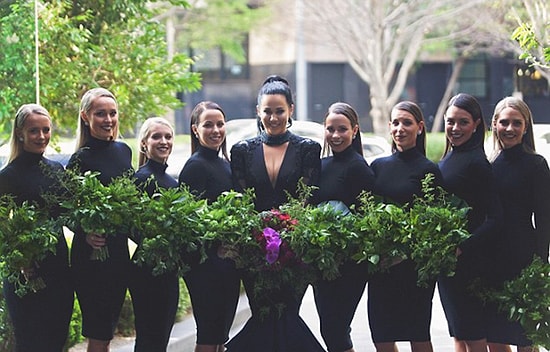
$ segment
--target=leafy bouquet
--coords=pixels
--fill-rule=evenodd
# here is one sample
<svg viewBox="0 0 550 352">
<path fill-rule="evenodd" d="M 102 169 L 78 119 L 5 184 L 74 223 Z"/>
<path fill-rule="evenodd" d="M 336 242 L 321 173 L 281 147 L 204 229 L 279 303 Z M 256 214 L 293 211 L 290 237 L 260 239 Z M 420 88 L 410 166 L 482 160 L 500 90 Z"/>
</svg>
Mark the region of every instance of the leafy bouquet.
<svg viewBox="0 0 550 352">
<path fill-rule="evenodd" d="M 135 230 L 134 222 L 138 214 L 142 214 L 141 207 L 140 192 L 131 177 L 122 176 L 114 179 L 107 185 L 103 185 L 98 178 L 98 173 L 86 172 L 80 175 L 68 169 L 62 181 L 67 193 L 60 205 L 65 210 L 63 216 L 68 227 L 74 230 L 79 228 L 86 234 L 94 234 L 104 236 L 112 236 L 118 233 L 132 234 Z M 106 245 L 98 249 L 93 249 L 90 259 L 104 261 L 109 257 L 108 246 Z"/>
<path fill-rule="evenodd" d="M 140 235 L 140 244 L 133 260 L 140 265 L 144 264 L 152 268 L 153 275 L 160 275 L 167 272 L 176 272 L 182 276 L 188 269 L 193 255 L 203 257 L 201 241 L 202 227 L 200 220 L 200 214 L 206 211 L 206 200 L 200 200 L 195 197 L 185 188 L 172 188 L 168 189 L 161 189 L 150 197 L 145 192 L 142 199 L 141 213 L 136 218 L 136 227 Z"/>
<path fill-rule="evenodd" d="M 432 187 L 434 174 L 427 174 L 422 181 L 422 197 L 416 197 L 409 209 L 406 228 L 401 241 L 409 247 L 408 257 L 415 261 L 418 274 L 418 284 L 423 287 L 439 275 L 453 276 L 457 261 L 456 251 L 459 244 L 470 236 L 467 230 L 467 215 L 469 208 L 459 199 L 446 193 L 441 187 Z"/>
<path fill-rule="evenodd" d="M 30 292 L 35 292 L 46 287 L 43 279 L 34 272 L 41 260 L 45 259 L 48 254 L 56 252 L 56 246 L 61 235 L 61 229 L 55 221 L 48 216 L 47 212 L 31 203 L 27 202 L 17 205 L 13 198 L 9 196 L 2 196 L 0 200 L 0 245 L 0 275 L 15 285 L 15 293 L 21 297 Z"/>
<path fill-rule="evenodd" d="M 550 265 L 538 257 L 534 257 L 532 263 L 527 267 L 523 269 L 518 277 L 512 280 L 505 282 L 503 288 L 499 290 L 494 289 L 476 290 L 482 293 L 482 298 L 496 303 L 501 311 L 505 312 L 508 316 L 509 320 L 519 322 L 525 331 L 527 337 L 532 341 L 534 346 L 541 346 L 546 349 L 550 349 Z"/>
</svg>

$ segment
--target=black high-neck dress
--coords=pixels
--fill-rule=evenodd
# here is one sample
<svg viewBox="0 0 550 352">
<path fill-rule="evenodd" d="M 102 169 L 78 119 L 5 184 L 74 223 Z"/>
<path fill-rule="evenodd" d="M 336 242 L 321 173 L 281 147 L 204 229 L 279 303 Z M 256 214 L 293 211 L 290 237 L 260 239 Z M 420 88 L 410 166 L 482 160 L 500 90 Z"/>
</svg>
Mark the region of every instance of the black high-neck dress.
<svg viewBox="0 0 550 352">
<path fill-rule="evenodd" d="M 74 293 L 70 277 L 67 245 L 62 233 L 60 232 L 55 254 L 50 254 L 34 268 L 36 275 L 44 280 L 46 287 L 34 293 L 29 293 L 22 297 L 16 296 L 14 285 L 6 280 L 3 281 L 3 293 L 14 329 L 16 342 L 16 351 L 20 352 L 41 351 L 61 351 L 67 338 L 72 311 Z M 57 162 L 45 158 L 40 154 L 22 152 L 19 156 L 0 171 L 0 195 L 13 195 L 18 205 L 26 201 L 33 202 L 39 206 L 46 206 L 42 195 L 46 192 L 57 192 L 59 185 L 54 173 L 63 172 L 63 166 Z M 51 216 L 58 216 L 56 209 L 50 209 Z"/>
<path fill-rule="evenodd" d="M 465 201 L 470 208 L 468 215 L 468 230 L 472 235 L 459 246 L 462 252 L 458 259 L 457 266 L 454 277 L 441 276 L 438 280 L 438 288 L 442 304 L 447 320 L 450 335 L 460 340 L 478 340 L 485 339 L 487 335 L 487 313 L 484 302 L 469 288 L 475 278 L 491 276 L 488 270 L 491 266 L 488 254 L 491 250 L 501 221 L 502 212 L 495 185 L 492 168 L 485 155 L 482 145 L 470 140 L 464 144 L 452 149 L 439 164 L 446 190 Z"/>
<path fill-rule="evenodd" d="M 435 288 L 435 280 L 425 288 L 419 287 L 417 283 L 417 274 L 414 261 L 407 259 L 391 267 L 388 272 L 376 274 L 369 279 L 368 298 L 368 314 L 372 338 L 375 343 L 402 341 L 430 341 L 430 329 L 433 293 Z M 375 194 L 383 197 L 385 202 L 403 205 L 412 201 L 414 195 L 421 195 L 421 181 L 428 172 L 435 175 L 435 185 L 442 185 L 442 177 L 437 165 L 430 161 L 420 152 L 415 148 L 402 152 L 398 151 L 387 157 L 377 159 L 370 165 L 376 177 L 375 188 Z"/>
<path fill-rule="evenodd" d="M 219 245 L 215 244 L 206 249 L 208 257 L 203 263 L 191 265 L 191 270 L 183 276 L 190 295 L 193 312 L 197 327 L 197 344 L 208 345 L 222 345 L 229 339 L 229 332 L 235 316 L 239 296 L 240 284 L 240 279 L 233 260 L 223 259 L 218 256 Z M 221 193 L 232 189 L 231 172 L 229 162 L 219 156 L 219 151 L 199 146 L 185 164 L 179 176 L 179 183 L 187 185 L 192 193 L 211 202 L 215 201 Z"/>
<path fill-rule="evenodd" d="M 176 273 L 165 273 L 154 277 L 150 267 L 132 264 L 131 280 L 129 285 L 134 311 L 136 335 L 134 352 L 165 351 L 167 347 L 179 304 L 179 279 Z M 166 172 L 167 165 L 150 159 L 137 170 L 135 176 L 137 185 L 151 196 L 160 189 L 177 188 L 179 183 Z"/>
<path fill-rule="evenodd" d="M 245 270 L 243 274 L 243 281 L 252 313 L 251 317 L 241 331 L 226 345 L 229 352 L 253 352 L 257 351 L 274 352 L 319 352 L 325 351 L 299 315 L 300 306 L 306 287 L 283 287 L 272 292 L 265 293 L 266 301 L 258 302 L 253 295 L 256 278 Z M 261 138 L 257 137 L 243 141 L 233 146 L 231 152 L 231 165 L 235 188 L 241 191 L 246 189 L 253 188 L 256 196 L 255 203 L 256 209 L 260 211 L 276 208 L 287 201 L 286 190 L 292 195 L 296 194 L 297 186 L 300 179 L 309 185 L 317 183 L 320 170 L 320 155 L 321 147 L 317 142 L 291 134 L 283 161 L 274 187 L 270 181 L 265 163 L 263 145 Z M 270 313 L 264 317 L 260 312 L 262 307 L 270 303 Z M 284 304 L 283 312 L 277 312 L 276 305 Z"/>
<path fill-rule="evenodd" d="M 500 154 L 493 163 L 493 168 L 497 189 L 503 208 L 503 224 L 500 236 L 494 244 L 494 248 L 491 253 L 497 269 L 494 275 L 500 284 L 518 276 L 522 269 L 528 266 L 535 255 L 547 262 L 549 253 L 550 231 L 550 171 L 546 160 L 541 155 L 528 153 L 520 144 L 511 148 L 502 150 Z M 521 346 L 530 346 L 531 342 L 526 338 L 520 323 L 507 321 L 506 314 L 498 313 L 494 307 L 489 322 L 488 341 Z"/>
<path fill-rule="evenodd" d="M 367 264 L 356 264 L 351 261 L 340 268 L 341 276 L 333 280 L 320 280 L 313 285 L 315 301 L 320 321 L 321 333 L 329 351 L 345 351 L 351 349 L 353 345 L 350 334 L 351 330 L 351 323 L 360 300 L 364 292 L 368 277 L 368 271 Z M 318 189 L 314 194 L 312 202 L 316 204 L 327 201 L 337 200 L 342 202 L 349 208 L 353 205 L 358 205 L 358 197 L 362 191 L 373 192 L 375 180 L 374 174 L 363 157 L 350 146 L 344 151 L 322 159 L 321 173 L 318 185 Z"/>
<path fill-rule="evenodd" d="M 77 296 L 82 313 L 82 334 L 86 337 L 101 340 L 111 340 L 116 326 L 125 296 L 128 283 L 129 265 L 128 234 L 118 233 L 112 236 L 107 236 L 107 244 L 109 251 L 109 257 L 105 261 L 91 260 L 92 247 L 86 242 L 86 234 L 78 229 L 73 229 L 75 233 L 71 251 L 71 264 Z M 81 174 L 87 171 L 96 171 L 100 173 L 98 177 L 102 184 L 108 184 L 114 178 L 125 175 L 132 176 L 131 151 L 127 145 L 118 141 L 105 141 L 90 137 L 89 141 L 70 157 L 67 168 L 74 169 Z"/>
</svg>

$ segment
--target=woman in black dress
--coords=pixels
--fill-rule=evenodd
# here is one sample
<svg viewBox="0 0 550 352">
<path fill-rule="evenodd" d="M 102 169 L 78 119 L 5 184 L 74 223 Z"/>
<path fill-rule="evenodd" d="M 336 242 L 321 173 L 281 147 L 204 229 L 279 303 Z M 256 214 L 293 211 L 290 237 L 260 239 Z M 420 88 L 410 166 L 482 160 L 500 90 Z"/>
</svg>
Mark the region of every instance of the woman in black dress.
<svg viewBox="0 0 550 352">
<path fill-rule="evenodd" d="M 468 230 L 472 235 L 458 247 L 458 259 L 455 275 L 451 277 L 441 276 L 438 280 L 438 287 L 442 305 L 447 319 L 450 335 L 455 339 L 455 352 L 485 352 L 487 348 L 487 312 L 483 303 L 470 288 L 474 278 L 487 276 L 483 271 L 489 267 L 487 253 L 490 249 L 491 239 L 500 223 L 501 209 L 496 190 L 491 166 L 485 155 L 484 146 L 485 126 L 480 105 L 473 96 L 462 93 L 455 96 L 450 100 L 445 115 L 446 148 L 442 160 L 438 163 L 443 177 L 446 190 L 465 201 L 471 209 L 468 213 Z"/>
<path fill-rule="evenodd" d="M 500 101 L 495 108 L 492 123 L 494 143 L 493 150 L 493 168 L 497 190 L 503 207 L 503 224 L 501 233 L 491 254 L 497 264 L 495 276 L 501 286 L 504 281 L 513 279 L 519 275 L 522 269 L 528 266 L 536 255 L 544 261 L 548 262 L 550 235 L 550 188 L 550 171 L 546 160 L 540 155 L 536 154 L 533 133 L 533 119 L 529 107 L 521 100 L 514 97 L 507 97 Z M 526 338 L 524 331 L 518 322 L 510 322 L 504 313 L 493 309 L 490 316 L 487 338 L 491 352 L 508 351 L 510 345 L 516 345 L 519 351 L 532 351 L 531 341 Z"/>
<path fill-rule="evenodd" d="M 409 258 L 389 267 L 389 271 L 374 275 L 369 279 L 368 298 L 368 314 L 372 338 L 378 352 L 393 352 L 397 350 L 395 341 L 410 341 L 412 352 L 433 351 L 430 339 L 430 328 L 433 293 L 435 288 L 435 280 L 425 288 L 417 286 L 417 275 L 414 262 Z M 404 101 L 394 106 L 391 113 L 390 132 L 392 139 L 393 155 L 377 159 L 370 165 L 376 177 L 375 193 L 383 197 L 385 202 L 404 204 L 412 202 L 414 195 L 421 195 L 421 180 L 429 173 L 435 175 L 435 185 L 441 185 L 442 177 L 437 165 L 427 159 L 425 155 L 425 128 L 423 114 L 419 107 L 414 102 Z"/>
<path fill-rule="evenodd" d="M 71 253 L 71 262 L 76 291 L 82 313 L 82 335 L 88 338 L 88 352 L 99 352 L 108 351 L 125 297 L 129 270 L 128 234 L 119 234 L 107 237 L 75 230 Z M 76 172 L 97 171 L 102 184 L 107 184 L 117 177 L 133 173 L 131 162 L 131 150 L 124 142 L 117 141 L 119 128 L 118 117 L 118 105 L 113 93 L 103 88 L 95 88 L 86 92 L 81 99 L 78 130 L 77 150 L 70 158 L 67 168 L 76 170 Z M 104 261 L 90 259 L 93 250 L 106 245 L 109 249 L 109 257 Z"/>
<path fill-rule="evenodd" d="M 316 184 L 320 170 L 320 145 L 316 142 L 293 134 L 287 129 L 291 124 L 291 116 L 294 110 L 292 93 L 287 81 L 280 76 L 270 76 L 265 80 L 258 95 L 257 105 L 258 125 L 261 131 L 259 136 L 238 143 L 231 148 L 231 165 L 235 188 L 240 191 L 253 188 L 255 192 L 255 208 L 260 211 L 275 209 L 287 201 L 287 192 L 292 196 L 296 195 L 297 185 L 300 180 L 309 185 Z M 298 293 L 294 287 L 284 287 L 270 295 L 269 304 L 283 303 L 286 307 L 280 315 L 273 308 L 268 317 L 260 318 L 260 307 L 268 302 L 257 302 L 253 297 L 254 278 L 245 274 L 243 280 L 252 312 L 252 317 L 238 335 L 227 344 L 228 350 L 241 352 L 264 351 L 268 352 L 323 351 L 322 347 L 299 316 L 299 310 L 305 287 Z"/>
<path fill-rule="evenodd" d="M 150 267 L 132 264 L 132 273 L 129 287 L 134 311 L 136 335 L 134 352 L 166 351 L 177 310 L 179 301 L 179 279 L 175 272 L 170 272 L 154 276 Z M 139 133 L 139 153 L 138 163 L 139 167 L 135 174 L 137 185 L 151 196 L 159 189 L 178 188 L 178 182 L 171 176 L 166 174 L 167 160 L 172 151 L 174 134 L 171 124 L 165 119 L 161 117 L 151 117 L 144 121 Z"/>
<path fill-rule="evenodd" d="M 219 352 L 224 351 L 224 344 L 228 339 L 231 326 L 233 322 L 239 297 L 240 279 L 233 260 L 223 259 L 218 256 L 219 245 L 213 245 L 206 249 L 208 258 L 202 263 L 192 263 L 191 270 L 183 276 L 189 291 L 193 312 L 197 327 L 197 336 L 195 352 Z M 190 191 L 198 196 L 211 202 L 215 201 L 222 192 L 232 189 L 231 172 L 226 150 L 225 129 L 225 114 L 219 105 L 213 102 L 205 101 L 197 104 L 191 114 L 191 156 L 187 161 L 179 176 L 179 182 L 189 187 Z M 223 158 L 218 157 L 221 151 Z"/>
<path fill-rule="evenodd" d="M 338 101 L 330 106 L 324 122 L 325 134 L 324 158 L 322 160 L 321 173 L 317 189 L 311 202 L 318 203 L 329 201 L 339 201 L 343 203 L 349 208 L 353 205 L 358 205 L 358 195 L 364 191 L 372 191 L 374 186 L 374 175 L 364 158 L 358 116 L 352 106 Z M 351 323 L 360 300 L 364 292 L 367 281 L 367 269 L 366 264 L 357 264 L 350 261 L 340 268 L 341 276 L 333 280 L 322 280 L 313 284 L 315 301 L 320 320 L 321 333 L 329 352 L 353 352 L 353 345 L 350 334 L 351 330 Z"/>
<path fill-rule="evenodd" d="M 55 254 L 48 254 L 46 258 L 31 268 L 24 268 L 25 275 L 29 277 L 36 276 L 44 280 L 46 287 L 36 292 L 30 292 L 20 298 L 16 293 L 14 285 L 5 279 L 3 283 L 3 291 L 9 314 L 15 331 L 16 352 L 52 351 L 62 351 L 67 338 L 72 311 L 74 293 L 70 278 L 67 243 L 60 233 Z M 60 188 L 54 173 L 63 172 L 63 166 L 57 162 L 47 159 L 43 155 L 50 140 L 52 127 L 50 115 L 42 106 L 35 104 L 25 104 L 20 107 L 16 114 L 10 141 L 10 153 L 7 165 L 0 172 L 0 195 L 13 195 L 18 205 L 27 201 L 43 207 L 45 202 L 42 196 L 45 192 L 55 192 Z M 50 209 L 50 216 L 57 216 L 55 209 Z"/>
</svg>

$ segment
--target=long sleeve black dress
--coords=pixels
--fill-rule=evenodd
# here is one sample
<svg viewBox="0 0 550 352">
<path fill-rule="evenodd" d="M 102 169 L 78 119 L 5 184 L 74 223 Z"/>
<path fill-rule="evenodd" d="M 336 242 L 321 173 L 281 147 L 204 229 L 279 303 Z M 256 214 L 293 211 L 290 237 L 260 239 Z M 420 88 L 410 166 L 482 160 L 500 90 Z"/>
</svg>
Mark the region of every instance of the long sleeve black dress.
<svg viewBox="0 0 550 352">
<path fill-rule="evenodd" d="M 287 201 L 286 191 L 293 195 L 296 191 L 299 180 L 303 179 L 306 184 L 316 184 L 320 171 L 320 145 L 314 141 L 291 134 L 288 143 L 287 149 L 274 187 L 269 178 L 264 158 L 263 144 L 261 138 L 257 137 L 243 141 L 233 146 L 231 152 L 231 165 L 235 187 L 239 190 L 254 188 L 256 197 L 255 202 L 256 209 L 260 211 L 267 210 L 278 207 Z M 251 309 L 252 316 L 240 332 L 226 345 L 229 352 L 253 352 L 257 351 L 274 352 L 314 352 L 323 351 L 323 347 L 319 343 L 299 315 L 299 309 L 304 292 L 294 292 L 295 287 L 282 287 L 272 294 L 265 294 L 271 298 L 270 303 L 274 306 L 283 302 L 285 308 L 279 315 L 276 309 L 271 309 L 268 317 L 261 317 L 260 310 L 262 303 L 255 301 L 252 294 L 255 282 L 254 277 L 244 272 L 243 281 Z"/>
<path fill-rule="evenodd" d="M 60 235 L 55 254 L 50 254 L 34 268 L 37 275 L 44 280 L 46 287 L 34 293 L 29 293 L 22 297 L 16 296 L 14 286 L 5 279 L 3 283 L 3 291 L 10 317 L 14 328 L 17 352 L 46 351 L 61 351 L 67 339 L 73 304 L 73 289 L 70 278 L 67 245 L 62 233 Z M 55 173 L 64 171 L 62 165 L 57 162 L 46 159 L 40 154 L 22 152 L 17 158 L 0 171 L 0 195 L 8 194 L 15 196 L 16 203 L 20 204 L 25 201 L 31 201 L 40 206 L 45 206 L 42 193 L 49 192 L 56 192 L 59 184 L 55 177 Z M 52 216 L 56 215 L 53 211 Z"/>
<path fill-rule="evenodd" d="M 503 208 L 503 224 L 500 236 L 493 245 L 493 258 L 497 264 L 495 276 L 500 283 L 517 277 L 523 268 L 527 267 L 535 255 L 548 262 L 550 235 L 550 171 L 546 160 L 538 154 L 532 154 L 525 151 L 522 144 L 510 148 L 502 150 L 500 154 L 493 163 L 493 168 L 497 189 Z M 521 346 L 530 346 L 531 342 L 526 338 L 520 323 L 507 321 L 506 314 L 498 313 L 493 309 L 489 322 L 488 341 Z"/>
<path fill-rule="evenodd" d="M 482 145 L 474 145 L 474 141 L 470 140 L 466 143 L 453 149 L 439 164 L 446 190 L 465 201 L 470 208 L 468 215 L 468 230 L 472 235 L 459 246 L 462 252 L 458 259 L 456 271 L 453 277 L 441 276 L 438 280 L 438 288 L 443 308 L 447 319 L 450 335 L 460 340 L 480 340 L 486 338 L 487 330 L 487 313 L 484 304 L 469 287 L 476 277 L 488 277 L 487 270 L 490 266 L 488 255 L 497 232 L 498 227 L 501 223 L 501 207 L 496 190 L 492 168 L 486 157 Z"/>
<path fill-rule="evenodd" d="M 372 338 L 375 343 L 402 341 L 429 341 L 432 304 L 432 300 L 435 287 L 435 280 L 425 288 L 417 286 L 417 275 L 413 261 L 409 259 L 393 266 L 386 272 L 374 275 L 369 279 L 368 300 L 367 306 Z M 427 173 L 435 174 L 435 185 L 442 185 L 442 177 L 437 165 L 430 161 L 415 148 L 402 152 L 398 151 L 387 157 L 377 159 L 370 165 L 376 177 L 375 188 L 375 193 L 384 197 L 384 201 L 403 205 L 412 201 L 415 195 L 421 195 L 421 181 Z"/>
<path fill-rule="evenodd" d="M 71 253 L 71 262 L 77 296 L 82 313 L 82 332 L 83 336 L 104 341 L 112 339 L 113 335 L 125 297 L 128 281 L 129 267 L 128 234 L 117 234 L 113 236 L 107 236 L 107 245 L 109 249 L 109 257 L 106 261 L 91 260 L 92 247 L 86 242 L 86 235 L 78 229 L 75 230 Z M 112 179 L 132 172 L 130 148 L 122 142 L 101 140 L 90 137 L 89 141 L 71 156 L 67 168 L 76 170 L 80 173 L 87 171 L 96 171 L 100 173 L 99 178 L 102 184 L 108 184 Z"/>
<path fill-rule="evenodd" d="M 218 256 L 218 244 L 206 249 L 208 258 L 202 263 L 192 265 L 191 270 L 184 275 L 184 279 L 188 288 L 197 327 L 197 344 L 208 345 L 222 345 L 229 339 L 229 332 L 235 316 L 239 296 L 240 280 L 237 270 L 233 261 L 229 259 L 223 259 Z M 229 162 L 219 157 L 219 151 L 199 146 L 193 155 L 188 159 L 179 176 L 179 183 L 187 185 L 192 193 L 211 202 L 215 201 L 222 192 L 232 189 L 231 172 Z"/>
<path fill-rule="evenodd" d="M 315 301 L 320 320 L 321 333 L 329 351 L 345 351 L 351 349 L 353 345 L 350 334 L 351 330 L 351 323 L 360 300 L 364 292 L 368 276 L 366 264 L 357 264 L 350 261 L 340 268 L 341 276 L 333 280 L 322 280 L 313 284 Z M 364 191 L 373 191 L 375 181 L 374 174 L 363 157 L 350 146 L 344 151 L 322 159 L 321 173 L 318 185 L 318 189 L 314 194 L 312 202 L 316 204 L 325 201 L 337 200 L 343 202 L 348 208 L 354 205 L 358 205 L 358 195 Z"/>
<path fill-rule="evenodd" d="M 129 285 L 134 311 L 136 335 L 134 352 L 165 351 L 167 347 L 177 311 L 179 300 L 179 280 L 176 273 L 170 272 L 154 276 L 150 267 L 132 264 L 131 280 Z M 137 185 L 151 196 L 159 189 L 178 188 L 178 182 L 166 172 L 167 165 L 150 159 L 137 170 L 135 176 Z"/>
</svg>

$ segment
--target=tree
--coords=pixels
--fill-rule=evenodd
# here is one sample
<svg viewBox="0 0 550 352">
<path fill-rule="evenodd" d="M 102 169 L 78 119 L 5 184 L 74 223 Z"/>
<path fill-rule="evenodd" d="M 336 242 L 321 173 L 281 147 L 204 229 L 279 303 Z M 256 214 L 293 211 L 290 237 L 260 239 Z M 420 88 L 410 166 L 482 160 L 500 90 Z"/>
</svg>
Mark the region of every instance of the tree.
<svg viewBox="0 0 550 352">
<path fill-rule="evenodd" d="M 434 40 L 437 27 L 458 18 L 465 12 L 483 1 L 479 0 L 471 0 L 459 3 L 449 0 L 379 1 L 375 0 L 357 1 L 320 0 L 315 2 L 303 1 L 308 15 L 305 21 L 314 21 L 311 25 L 318 31 L 323 30 L 334 46 L 338 49 L 358 75 L 370 86 L 371 114 L 374 132 L 378 134 L 386 134 L 388 117 L 392 106 L 398 101 L 404 89 L 409 72 L 414 65 L 423 46 L 427 40 Z M 449 33 L 441 33 L 443 37 Z"/>
<path fill-rule="evenodd" d="M 51 113 L 57 129 L 74 130 L 77 120 L 79 99 L 84 92 L 92 87 L 101 86 L 112 90 L 119 100 L 121 115 L 121 126 L 123 131 L 131 131 L 136 122 L 154 114 L 163 114 L 169 108 L 174 108 L 182 105 L 174 94 L 179 91 L 193 90 L 200 88 L 200 76 L 190 70 L 192 60 L 179 52 L 168 60 L 167 55 L 164 26 L 157 21 L 152 20 L 157 13 L 140 0 L 73 0 L 50 0 L 40 6 L 39 19 L 40 45 L 39 49 L 40 101 Z M 35 102 L 34 36 L 34 2 L 15 2 L 0 20 L 0 125 L 7 132 L 16 110 L 22 103 Z M 186 1 L 174 0 L 169 4 L 181 6 L 187 5 Z"/>
</svg>

